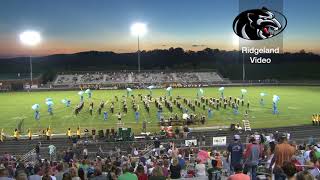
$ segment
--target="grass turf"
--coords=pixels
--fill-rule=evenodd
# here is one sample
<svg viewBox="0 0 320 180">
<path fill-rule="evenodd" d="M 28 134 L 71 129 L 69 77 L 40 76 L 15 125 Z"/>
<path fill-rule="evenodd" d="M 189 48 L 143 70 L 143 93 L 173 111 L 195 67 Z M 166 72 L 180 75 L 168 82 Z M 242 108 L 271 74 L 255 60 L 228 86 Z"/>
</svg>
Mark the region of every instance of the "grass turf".
<svg viewBox="0 0 320 180">
<path fill-rule="evenodd" d="M 119 112 L 121 106 L 120 103 L 122 96 L 127 94 L 125 90 L 93 90 L 92 100 L 94 101 L 94 112 L 92 116 L 89 113 L 89 101 L 85 93 L 85 106 L 77 117 L 73 113 L 75 106 L 79 103 L 80 99 L 77 91 L 56 91 L 34 92 L 12 92 L 0 93 L 0 128 L 4 128 L 4 133 L 11 134 L 23 118 L 24 120 L 23 128 L 25 132 L 29 127 L 34 132 L 38 131 L 39 127 L 43 129 L 50 125 L 54 133 L 65 133 L 69 127 L 75 131 L 79 124 L 81 128 L 96 128 L 96 130 L 116 127 L 117 117 L 110 112 L 110 102 L 114 100 L 115 95 L 119 97 L 119 102 L 115 104 L 115 112 Z M 244 88 L 249 91 L 245 96 L 245 102 L 250 101 L 249 119 L 251 123 L 251 127 L 257 128 L 299 125 L 311 123 L 311 115 L 314 113 L 320 113 L 320 87 L 315 87 L 307 86 L 303 87 L 287 86 L 272 87 L 268 86 L 266 87 L 226 87 L 224 93 L 225 97 L 240 97 L 240 88 Z M 149 94 L 149 90 L 133 90 L 132 94 L 134 94 L 139 103 L 140 109 L 140 121 L 136 123 L 133 109 L 131 107 L 131 100 L 128 98 L 127 102 L 128 106 L 128 113 L 122 117 L 126 127 L 132 127 L 135 132 L 139 132 L 142 127 L 142 120 L 146 118 L 149 122 L 147 126 L 147 131 L 158 131 L 159 129 L 155 104 L 150 102 L 150 115 L 146 112 L 140 99 L 137 95 L 140 94 L 145 95 Z M 232 110 L 229 106 L 226 110 L 220 108 L 219 111 L 214 110 L 213 118 L 208 120 L 205 126 L 226 125 L 233 123 L 241 122 L 245 108 L 240 106 L 240 115 L 234 115 Z M 197 89 L 193 88 L 172 89 L 172 94 L 173 98 L 178 96 L 185 97 L 191 100 L 195 100 Z M 108 121 L 103 121 L 103 113 L 98 116 L 97 109 L 101 99 L 108 103 L 102 111 L 108 111 Z M 280 96 L 278 108 L 280 113 L 277 115 L 272 115 L 272 96 L 275 94 Z M 209 97 L 219 97 L 218 87 L 212 88 L 204 88 L 204 96 Z M 53 110 L 54 114 L 53 116 L 48 115 L 45 99 L 49 97 L 52 98 L 54 102 Z M 34 104 L 40 104 L 40 122 L 34 120 L 34 111 L 30 108 Z M 153 97 L 165 96 L 167 92 L 163 89 L 153 89 Z M 265 97 L 265 107 L 260 106 L 260 92 L 268 93 Z M 66 107 L 60 101 L 65 98 L 71 99 L 71 107 Z M 197 107 L 196 110 L 198 114 L 203 114 L 207 117 L 207 111 Z M 168 109 L 164 107 L 163 115 L 167 118 L 170 114 Z M 178 108 L 174 105 L 174 113 L 178 113 L 181 118 L 181 113 Z"/>
</svg>

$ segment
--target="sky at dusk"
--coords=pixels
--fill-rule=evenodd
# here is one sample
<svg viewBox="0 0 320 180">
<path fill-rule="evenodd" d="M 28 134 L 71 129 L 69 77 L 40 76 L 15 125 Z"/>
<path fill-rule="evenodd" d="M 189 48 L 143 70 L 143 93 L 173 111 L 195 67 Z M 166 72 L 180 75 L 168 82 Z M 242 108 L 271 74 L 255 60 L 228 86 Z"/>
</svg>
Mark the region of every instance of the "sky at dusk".
<svg viewBox="0 0 320 180">
<path fill-rule="evenodd" d="M 124 52 L 134 52 L 137 48 L 137 38 L 131 35 L 130 26 L 135 22 L 145 22 L 148 27 L 148 32 L 141 40 L 141 49 L 147 50 L 156 49 L 166 49 L 170 47 L 181 47 L 188 50 L 199 50 L 209 47 L 229 50 L 238 49 L 232 27 L 233 20 L 238 14 L 239 5 L 237 0 L 0 0 L 0 57 L 27 55 L 31 52 L 35 55 L 44 55 L 60 53 L 71 53 L 90 50 Z M 316 53 L 320 53 L 320 19 L 320 0 L 284 0 L 284 13 L 288 20 L 288 25 L 284 33 L 284 51 L 296 51 L 303 49 Z M 30 49 L 22 45 L 19 41 L 19 33 L 27 29 L 40 31 L 43 40 L 39 46 Z"/>
</svg>

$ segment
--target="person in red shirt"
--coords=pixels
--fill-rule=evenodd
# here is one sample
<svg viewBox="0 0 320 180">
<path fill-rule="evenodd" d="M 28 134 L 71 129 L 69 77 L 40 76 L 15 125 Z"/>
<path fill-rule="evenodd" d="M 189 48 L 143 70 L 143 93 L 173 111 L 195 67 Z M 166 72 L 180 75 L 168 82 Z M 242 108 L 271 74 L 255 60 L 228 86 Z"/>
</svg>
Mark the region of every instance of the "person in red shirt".
<svg viewBox="0 0 320 180">
<path fill-rule="evenodd" d="M 238 164 L 234 166 L 234 168 L 235 174 L 228 177 L 228 180 L 250 180 L 250 176 L 247 175 L 243 173 L 243 170 L 242 165 Z"/>
<path fill-rule="evenodd" d="M 146 173 L 145 175 L 144 167 L 140 164 L 139 164 L 136 170 L 136 174 L 138 178 L 138 180 L 148 180 L 148 177 Z"/>
</svg>

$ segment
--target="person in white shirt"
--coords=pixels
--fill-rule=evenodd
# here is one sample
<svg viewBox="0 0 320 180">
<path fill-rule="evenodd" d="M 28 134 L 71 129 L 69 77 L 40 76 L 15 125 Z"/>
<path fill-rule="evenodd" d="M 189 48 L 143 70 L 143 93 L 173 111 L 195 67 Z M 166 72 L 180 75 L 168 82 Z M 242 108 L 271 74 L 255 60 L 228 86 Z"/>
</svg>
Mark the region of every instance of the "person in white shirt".
<svg viewBox="0 0 320 180">
<path fill-rule="evenodd" d="M 205 164 L 201 163 L 201 160 L 197 160 L 197 163 L 195 167 L 197 177 L 201 177 L 206 176 L 206 168 Z"/>
</svg>

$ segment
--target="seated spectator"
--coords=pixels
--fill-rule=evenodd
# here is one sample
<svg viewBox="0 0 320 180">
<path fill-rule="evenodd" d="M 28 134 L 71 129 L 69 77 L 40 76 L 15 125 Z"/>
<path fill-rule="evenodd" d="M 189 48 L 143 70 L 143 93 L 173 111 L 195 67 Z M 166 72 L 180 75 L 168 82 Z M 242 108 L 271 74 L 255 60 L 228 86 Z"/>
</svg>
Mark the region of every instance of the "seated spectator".
<svg viewBox="0 0 320 180">
<path fill-rule="evenodd" d="M 63 180 L 72 180 L 72 178 L 70 174 L 71 173 L 64 173 L 62 179 Z"/>
<path fill-rule="evenodd" d="M 122 168 L 123 170 L 123 174 L 119 176 L 118 180 L 138 180 L 138 179 L 137 175 L 133 173 L 133 168 L 131 167 L 127 164 L 125 164 L 125 166 L 124 164 Z"/>
<path fill-rule="evenodd" d="M 196 167 L 195 165 L 196 175 L 198 177 L 205 177 L 206 175 L 206 167 L 204 163 L 201 163 L 201 161 L 199 158 L 197 161 Z"/>
<path fill-rule="evenodd" d="M 72 178 L 72 180 L 80 180 L 80 179 L 77 174 L 77 172 L 75 168 L 70 168 L 70 170 L 69 171 Z"/>
<path fill-rule="evenodd" d="M 297 171 L 294 163 L 287 161 L 283 162 L 283 164 L 282 169 L 284 173 L 286 176 L 287 180 L 295 180 L 294 174 L 295 175 Z"/>
<path fill-rule="evenodd" d="M 41 178 L 42 173 L 40 167 L 36 166 L 35 168 L 34 166 L 34 175 L 29 176 L 29 180 L 40 180 Z"/>
<path fill-rule="evenodd" d="M 297 172 L 296 179 L 297 180 L 314 180 L 314 177 L 307 171 L 302 171 L 298 173 Z"/>
<path fill-rule="evenodd" d="M 16 179 L 17 180 L 27 180 L 28 178 L 27 179 L 27 174 L 23 172 L 19 172 L 18 174 L 17 172 Z M 48 180 L 50 180 L 51 180 L 50 175 Z M 43 178 L 41 179 L 47 180 L 45 177 L 45 179 Z"/>
<path fill-rule="evenodd" d="M 138 180 L 148 180 L 148 177 L 146 173 L 145 175 L 145 172 L 144 167 L 140 164 L 139 164 L 136 171 L 136 174 L 138 178 Z"/>
<path fill-rule="evenodd" d="M 219 179 L 221 175 L 221 170 L 222 169 L 218 168 L 218 161 L 213 157 L 212 158 L 210 161 L 210 165 L 211 164 L 209 167 L 211 168 L 208 168 L 207 173 L 208 171 L 208 176 L 209 180 L 215 179 Z M 211 155 L 213 156 L 213 154 Z"/>
<path fill-rule="evenodd" d="M 320 163 L 320 159 L 319 159 L 313 163 L 313 167 L 310 169 L 309 170 L 310 174 L 314 177 L 318 179 L 320 179 L 320 169 L 319 171 Z"/>
<path fill-rule="evenodd" d="M 79 168 L 78 171 L 78 175 L 81 180 L 86 180 L 85 175 L 85 173 L 83 169 L 81 168 Z"/>
<path fill-rule="evenodd" d="M 228 177 L 228 180 L 250 180 L 250 176 L 249 176 L 245 174 L 243 174 L 243 170 L 242 165 L 238 164 L 239 165 L 235 165 L 234 168 L 235 174 Z"/>
<path fill-rule="evenodd" d="M 169 162 L 166 158 L 163 162 L 163 169 L 162 167 L 163 174 L 166 178 L 169 177 Z"/>
</svg>

